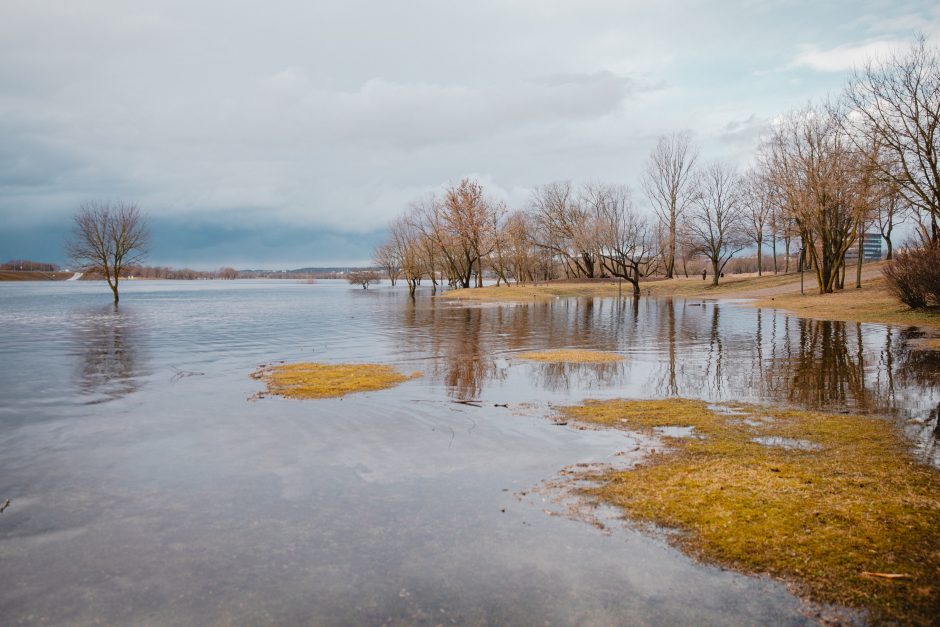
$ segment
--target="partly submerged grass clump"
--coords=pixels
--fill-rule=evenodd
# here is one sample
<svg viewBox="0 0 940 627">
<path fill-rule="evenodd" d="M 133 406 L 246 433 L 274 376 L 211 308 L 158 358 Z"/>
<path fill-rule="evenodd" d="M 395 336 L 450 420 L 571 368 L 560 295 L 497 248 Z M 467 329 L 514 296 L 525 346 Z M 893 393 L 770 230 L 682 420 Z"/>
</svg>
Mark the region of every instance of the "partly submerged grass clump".
<svg viewBox="0 0 940 627">
<path fill-rule="evenodd" d="M 620 354 L 603 351 L 580 349 L 558 349 L 554 350 L 534 351 L 520 353 L 515 356 L 521 359 L 552 363 L 603 363 L 623 361 L 624 357 Z"/>
<path fill-rule="evenodd" d="M 652 401 L 589 401 L 583 406 L 564 408 L 564 413 L 572 419 L 652 432 L 655 427 L 692 426 L 698 438 L 670 439 L 673 450 L 629 471 L 613 470 L 602 476 L 599 486 L 585 489 L 594 498 L 619 506 L 630 518 L 683 531 L 675 539 L 680 547 L 704 559 L 750 572 L 768 573 L 788 581 L 813 600 L 868 609 L 875 620 L 908 624 L 934 624 L 940 614 L 940 472 L 915 460 L 890 422 L 872 417 L 753 407 L 715 408 L 698 401 L 673 399 Z M 797 440 L 815 445 L 808 448 L 765 446 L 754 438 Z"/>
<path fill-rule="evenodd" d="M 401 383 L 421 376 L 421 373 L 403 374 L 391 366 L 379 364 L 346 364 L 296 363 L 262 367 L 251 376 L 257 379 L 263 380 L 268 386 L 268 393 L 290 398 L 311 399 L 341 397 L 351 393 L 380 390 L 393 387 Z"/>
</svg>

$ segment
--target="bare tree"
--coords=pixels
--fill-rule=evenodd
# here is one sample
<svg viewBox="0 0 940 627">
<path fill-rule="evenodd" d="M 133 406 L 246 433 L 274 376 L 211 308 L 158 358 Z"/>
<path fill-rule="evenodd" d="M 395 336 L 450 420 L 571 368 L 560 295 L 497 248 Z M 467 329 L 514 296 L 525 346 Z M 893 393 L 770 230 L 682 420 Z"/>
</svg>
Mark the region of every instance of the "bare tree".
<svg viewBox="0 0 940 627">
<path fill-rule="evenodd" d="M 514 211 L 508 215 L 505 223 L 504 234 L 507 249 L 511 274 L 518 285 L 523 285 L 534 278 L 533 276 L 535 263 L 534 258 L 533 246 L 531 238 L 531 219 L 524 211 Z"/>
<path fill-rule="evenodd" d="M 400 263 L 400 270 L 409 288 L 409 293 L 413 296 L 419 283 L 427 268 L 425 253 L 428 248 L 428 240 L 423 234 L 418 225 L 419 205 L 413 205 L 409 213 L 393 220 L 389 227 L 390 233 L 390 246 L 395 250 L 394 255 Z"/>
<path fill-rule="evenodd" d="M 145 219 L 135 203 L 90 201 L 82 204 L 74 216 L 73 233 L 67 244 L 68 255 L 79 268 L 85 271 L 103 274 L 112 291 L 115 303 L 119 302 L 119 281 L 126 267 L 139 264 L 146 254 L 149 242 L 149 230 Z"/>
<path fill-rule="evenodd" d="M 756 245 L 757 265 L 758 276 L 762 276 L 763 268 L 763 244 L 766 233 L 772 221 L 773 215 L 773 205 L 766 181 L 758 172 L 751 170 L 743 177 L 741 198 L 747 222 L 746 232 L 751 241 Z"/>
<path fill-rule="evenodd" d="M 940 50 L 932 46 L 921 35 L 909 50 L 897 53 L 883 60 L 870 61 L 857 72 L 846 88 L 845 99 L 853 111 L 843 119 L 851 129 L 850 136 L 859 140 L 862 147 L 869 145 L 876 146 L 888 157 L 877 161 L 882 177 L 894 183 L 907 204 L 923 213 L 921 223 L 927 225 L 926 231 L 932 243 L 940 242 Z"/>
<path fill-rule="evenodd" d="M 857 145 L 848 137 L 839 117 L 831 109 L 808 107 L 784 118 L 763 148 L 765 173 L 783 196 L 788 218 L 796 225 L 807 260 L 815 269 L 820 293 L 830 293 L 844 284 L 845 253 L 856 240 L 859 226 L 871 212 L 875 179 L 873 175 L 874 147 Z"/>
<path fill-rule="evenodd" d="M 711 263 L 713 272 L 712 285 L 717 286 L 725 264 L 738 252 L 746 246 L 747 236 L 744 226 L 746 218 L 741 196 L 741 181 L 739 176 L 730 166 L 717 162 L 706 167 L 696 178 L 694 201 L 689 211 L 688 228 L 694 242 L 702 253 Z"/>
<path fill-rule="evenodd" d="M 467 289 L 475 272 L 477 288 L 482 286 L 482 260 L 491 253 L 495 245 L 495 230 L 500 218 L 500 212 L 505 211 L 502 206 L 487 199 L 482 186 L 479 182 L 464 178 L 457 185 L 448 187 L 441 205 L 443 221 L 449 234 L 456 239 L 458 245 L 461 269 L 460 284 Z"/>
<path fill-rule="evenodd" d="M 881 185 L 881 192 L 878 196 L 878 201 L 875 211 L 875 220 L 886 246 L 886 259 L 891 261 L 894 257 L 894 249 L 892 235 L 895 227 L 904 222 L 909 214 L 906 207 L 902 204 L 904 200 L 897 187 L 893 182 L 887 181 Z"/>
<path fill-rule="evenodd" d="M 380 281 L 381 277 L 378 272 L 371 270 L 360 270 L 356 271 L 348 272 L 347 278 L 348 282 L 353 285 L 361 285 L 362 289 L 367 289 L 369 285 Z"/>
<path fill-rule="evenodd" d="M 538 246 L 548 251 L 562 262 L 567 276 L 583 276 L 589 278 L 594 278 L 597 261 L 597 253 L 592 232 L 593 225 L 571 183 L 566 181 L 549 183 L 538 187 L 533 190 L 530 208 L 535 224 L 536 241 Z"/>
<path fill-rule="evenodd" d="M 665 228 L 664 235 L 663 256 L 666 278 L 673 278 L 677 244 L 677 232 L 682 215 L 692 198 L 693 172 L 698 153 L 688 132 L 661 136 L 649 158 L 642 180 L 644 189 Z"/>
<path fill-rule="evenodd" d="M 394 287 L 400 273 L 401 263 L 396 247 L 390 242 L 384 242 L 375 248 L 373 254 L 373 262 L 384 271 L 392 286 Z"/>
<path fill-rule="evenodd" d="M 629 189 L 625 186 L 607 185 L 589 185 L 585 190 L 586 200 L 593 214 L 596 227 L 597 243 L 601 265 L 610 275 L 627 280 L 632 285 L 634 297 L 640 296 L 639 281 L 642 275 L 642 270 L 655 256 L 654 239 L 646 222 L 633 206 Z"/>
</svg>

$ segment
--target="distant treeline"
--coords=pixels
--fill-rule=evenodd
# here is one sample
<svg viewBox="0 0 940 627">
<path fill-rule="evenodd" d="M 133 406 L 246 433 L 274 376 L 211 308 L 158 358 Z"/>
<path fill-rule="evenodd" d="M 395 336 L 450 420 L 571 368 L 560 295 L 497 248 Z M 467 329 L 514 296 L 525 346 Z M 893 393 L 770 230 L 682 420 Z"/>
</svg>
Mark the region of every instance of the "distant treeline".
<svg viewBox="0 0 940 627">
<path fill-rule="evenodd" d="M 122 278 L 148 279 L 185 280 L 222 280 L 245 279 L 290 279 L 294 280 L 315 279 L 346 279 L 349 273 L 364 268 L 307 268 L 292 270 L 237 270 L 231 267 L 223 267 L 216 270 L 208 271 L 195 270 L 187 268 L 182 269 L 165 266 L 146 266 L 136 265 L 129 266 L 124 270 Z M 89 274 L 85 278 L 95 279 L 94 274 Z"/>
<path fill-rule="evenodd" d="M 151 266 L 136 265 L 128 266 L 122 270 L 122 279 L 154 279 L 177 280 L 205 280 L 214 279 L 229 280 L 240 278 L 238 271 L 230 267 L 224 267 L 217 270 L 203 271 L 186 268 L 181 269 L 164 266 Z M 95 272 L 85 274 L 83 278 L 91 280 L 99 278 Z"/>
<path fill-rule="evenodd" d="M 28 271 L 51 272 L 56 272 L 60 270 L 60 266 L 57 264 L 20 259 L 16 259 L 0 264 L 0 270 L 7 271 Z"/>
</svg>

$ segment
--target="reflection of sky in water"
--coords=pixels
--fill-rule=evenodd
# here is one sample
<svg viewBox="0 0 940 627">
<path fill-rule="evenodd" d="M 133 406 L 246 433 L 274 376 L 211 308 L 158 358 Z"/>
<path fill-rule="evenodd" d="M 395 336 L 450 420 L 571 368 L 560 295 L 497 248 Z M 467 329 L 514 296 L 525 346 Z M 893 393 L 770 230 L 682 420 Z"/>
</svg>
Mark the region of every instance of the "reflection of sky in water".
<svg viewBox="0 0 940 627">
<path fill-rule="evenodd" d="M 14 502 L 0 517 L 0 611 L 11 620 L 129 623 L 286 622 L 347 623 L 474 622 L 559 623 L 804 622 L 796 602 L 778 585 L 696 565 L 659 541 L 627 530 L 604 536 L 587 524 L 544 515 L 539 498 L 514 498 L 571 463 L 608 461 L 636 444 L 626 434 L 552 426 L 550 406 L 594 397 L 679 395 L 704 398 L 767 401 L 886 413 L 904 421 L 911 435 L 926 439 L 930 412 L 937 402 L 937 353 L 911 350 L 911 333 L 864 325 L 813 322 L 728 306 L 645 300 L 635 310 L 628 302 L 557 299 L 545 305 L 463 307 L 422 295 L 413 304 L 402 291 L 354 289 L 339 283 L 129 283 L 118 312 L 96 284 L 0 285 L 0 351 L 5 375 L 0 386 L 0 497 Z M 317 402 L 271 400 L 248 403 L 259 384 L 247 377 L 259 364 L 279 360 L 386 361 L 427 375 L 390 391 Z M 623 352 L 625 362 L 594 365 L 532 364 L 513 358 L 520 350 L 579 347 Z M 450 402 L 481 398 L 482 409 Z"/>
</svg>

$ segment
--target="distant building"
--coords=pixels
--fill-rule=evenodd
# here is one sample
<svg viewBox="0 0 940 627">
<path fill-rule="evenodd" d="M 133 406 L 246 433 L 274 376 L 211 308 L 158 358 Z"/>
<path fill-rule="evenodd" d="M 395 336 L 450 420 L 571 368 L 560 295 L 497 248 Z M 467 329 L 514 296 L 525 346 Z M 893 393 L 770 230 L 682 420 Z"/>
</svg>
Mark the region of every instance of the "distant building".
<svg viewBox="0 0 940 627">
<path fill-rule="evenodd" d="M 863 250 L 863 261 L 879 261 L 882 257 L 882 237 L 880 233 L 876 232 L 866 232 L 863 236 L 862 248 Z M 855 242 L 847 252 L 846 259 L 857 259 L 858 249 L 858 242 Z"/>
</svg>

